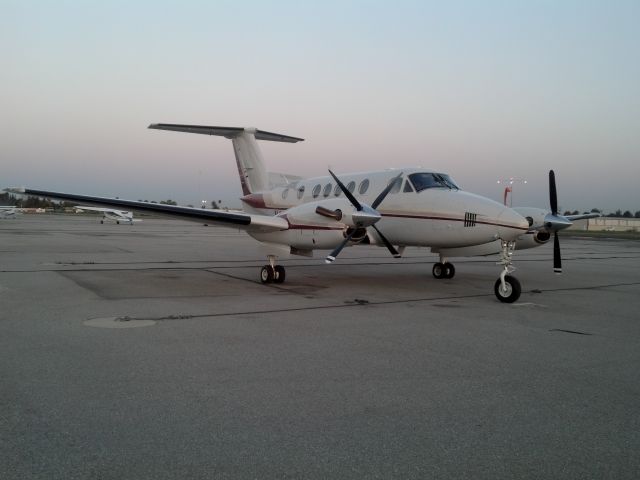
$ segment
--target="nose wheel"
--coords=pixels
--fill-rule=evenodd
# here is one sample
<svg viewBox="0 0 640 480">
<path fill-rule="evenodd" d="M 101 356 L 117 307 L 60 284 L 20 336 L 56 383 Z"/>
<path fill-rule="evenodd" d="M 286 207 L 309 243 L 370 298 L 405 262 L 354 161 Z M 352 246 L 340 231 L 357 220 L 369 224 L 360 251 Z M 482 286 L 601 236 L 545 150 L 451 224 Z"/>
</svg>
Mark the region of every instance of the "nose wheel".
<svg viewBox="0 0 640 480">
<path fill-rule="evenodd" d="M 504 278 L 504 284 L 501 278 L 497 279 L 494 286 L 494 292 L 496 296 L 501 302 L 508 303 L 513 303 L 520 297 L 521 291 L 521 287 L 520 283 L 516 278 L 506 274 Z"/>
<path fill-rule="evenodd" d="M 262 267 L 260 273 L 260 277 L 261 283 L 265 284 L 272 283 L 283 283 L 285 279 L 286 275 L 285 268 L 281 265 L 275 265 L 275 256 L 269 256 L 269 264 Z"/>
</svg>

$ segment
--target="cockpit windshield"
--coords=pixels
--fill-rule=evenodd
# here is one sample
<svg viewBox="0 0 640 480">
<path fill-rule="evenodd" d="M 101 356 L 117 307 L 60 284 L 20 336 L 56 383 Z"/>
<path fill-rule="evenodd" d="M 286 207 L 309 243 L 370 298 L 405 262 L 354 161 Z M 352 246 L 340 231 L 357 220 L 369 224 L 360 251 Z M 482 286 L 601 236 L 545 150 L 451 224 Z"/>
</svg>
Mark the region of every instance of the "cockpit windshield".
<svg viewBox="0 0 640 480">
<path fill-rule="evenodd" d="M 459 188 L 449 175 L 437 173 L 414 173 L 409 175 L 410 180 L 418 193 L 423 190 L 430 188 L 445 188 L 459 190 Z"/>
</svg>

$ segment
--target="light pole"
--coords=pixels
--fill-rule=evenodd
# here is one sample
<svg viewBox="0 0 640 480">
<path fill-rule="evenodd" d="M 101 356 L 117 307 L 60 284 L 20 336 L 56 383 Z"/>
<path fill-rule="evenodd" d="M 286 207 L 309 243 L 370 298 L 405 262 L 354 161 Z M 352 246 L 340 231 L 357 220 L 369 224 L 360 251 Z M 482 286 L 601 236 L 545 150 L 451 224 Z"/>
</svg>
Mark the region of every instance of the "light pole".
<svg viewBox="0 0 640 480">
<path fill-rule="evenodd" d="M 497 180 L 497 183 L 507 185 L 505 186 L 503 202 L 506 207 L 507 203 L 507 199 L 508 193 L 511 193 L 510 201 L 509 202 L 509 206 L 512 207 L 513 193 L 513 187 L 514 183 L 518 183 L 527 184 L 527 180 L 523 178 L 519 177 L 510 177 L 507 179 L 501 179 Z"/>
</svg>

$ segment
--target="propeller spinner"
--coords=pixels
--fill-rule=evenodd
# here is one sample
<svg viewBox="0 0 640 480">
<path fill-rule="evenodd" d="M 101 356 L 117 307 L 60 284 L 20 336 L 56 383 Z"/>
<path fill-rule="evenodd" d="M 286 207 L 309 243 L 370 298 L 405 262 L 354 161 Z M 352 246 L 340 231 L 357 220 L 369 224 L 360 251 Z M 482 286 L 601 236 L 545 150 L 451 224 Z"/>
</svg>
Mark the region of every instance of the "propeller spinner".
<svg viewBox="0 0 640 480">
<path fill-rule="evenodd" d="M 376 209 L 382 202 L 393 187 L 396 181 L 402 176 L 402 172 L 392 180 L 382 192 L 378 196 L 371 205 L 361 204 L 337 177 L 330 169 L 329 172 L 345 196 L 355 208 L 357 211 L 352 214 L 352 218 L 356 226 L 340 245 L 333 250 L 325 259 L 325 263 L 332 263 L 347 244 L 351 240 L 358 228 L 372 227 L 377 233 L 391 254 L 396 258 L 400 258 L 400 254 L 374 224 L 381 219 L 381 215 Z"/>
</svg>

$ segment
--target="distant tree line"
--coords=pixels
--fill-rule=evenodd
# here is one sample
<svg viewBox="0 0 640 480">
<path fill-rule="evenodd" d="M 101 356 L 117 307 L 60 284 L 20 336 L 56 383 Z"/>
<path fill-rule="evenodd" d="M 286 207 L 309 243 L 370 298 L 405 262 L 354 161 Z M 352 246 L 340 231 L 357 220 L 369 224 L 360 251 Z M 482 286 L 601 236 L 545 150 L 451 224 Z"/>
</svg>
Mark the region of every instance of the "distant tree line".
<svg viewBox="0 0 640 480">
<path fill-rule="evenodd" d="M 33 196 L 16 196 L 9 193 L 0 193 L 0 204 L 5 205 L 12 205 L 18 208 L 38 208 L 58 210 L 62 210 L 65 208 L 75 205 L 68 202 L 57 202 Z"/>
<path fill-rule="evenodd" d="M 605 215 L 600 209 L 594 208 L 589 212 L 585 211 L 584 214 L 595 213 L 603 214 L 603 216 L 607 217 L 620 218 L 640 218 L 640 210 L 633 213 L 629 210 L 622 212 L 621 208 L 613 212 L 606 214 Z M 572 211 L 566 210 L 563 215 L 578 215 L 581 213 L 577 210 Z"/>
<path fill-rule="evenodd" d="M 40 208 L 57 210 L 61 210 L 72 207 L 78 204 L 78 202 L 72 203 L 65 201 L 53 201 L 35 196 L 25 195 L 19 195 L 17 196 L 7 192 L 8 193 L 0 193 L 0 205 L 12 205 L 21 208 Z M 158 201 L 138 200 L 141 202 L 152 203 L 156 203 L 168 205 L 177 205 L 176 201 L 170 199 Z"/>
<path fill-rule="evenodd" d="M 166 205 L 178 205 L 176 201 L 170 199 L 158 201 L 152 200 L 151 201 L 147 200 L 138 199 L 138 202 L 149 203 L 156 203 Z"/>
</svg>

